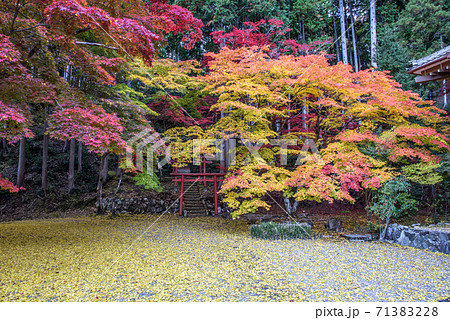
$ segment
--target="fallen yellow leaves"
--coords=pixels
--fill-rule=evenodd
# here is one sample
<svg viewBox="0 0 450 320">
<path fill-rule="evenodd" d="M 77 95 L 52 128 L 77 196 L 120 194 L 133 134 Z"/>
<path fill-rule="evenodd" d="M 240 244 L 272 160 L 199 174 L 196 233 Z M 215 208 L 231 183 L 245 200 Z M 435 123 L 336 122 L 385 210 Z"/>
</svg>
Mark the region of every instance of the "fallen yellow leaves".
<svg viewBox="0 0 450 320">
<path fill-rule="evenodd" d="M 0 223 L 0 301 L 292 301 L 432 301 L 449 296 L 450 256 L 406 247 L 376 243 L 358 243 L 342 241 L 309 240 L 272 241 L 251 239 L 247 225 L 241 222 L 209 217 L 199 218 L 182 218 L 163 216 L 129 249 L 131 245 L 159 216 L 125 216 L 120 218 L 92 217 L 6 223 Z"/>
</svg>

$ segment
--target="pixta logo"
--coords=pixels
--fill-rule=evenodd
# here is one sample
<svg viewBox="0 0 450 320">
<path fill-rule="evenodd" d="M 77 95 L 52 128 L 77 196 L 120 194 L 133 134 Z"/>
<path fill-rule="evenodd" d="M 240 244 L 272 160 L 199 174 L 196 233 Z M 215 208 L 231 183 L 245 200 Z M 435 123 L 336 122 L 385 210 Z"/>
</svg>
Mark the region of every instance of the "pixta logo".
<svg viewBox="0 0 450 320">
<path fill-rule="evenodd" d="M 149 129 L 147 129 L 140 132 L 127 141 L 126 166 L 128 168 L 134 168 L 140 172 L 144 172 L 144 150 L 146 153 L 146 170 L 149 175 L 153 172 L 154 165 L 154 161 L 159 155 L 163 155 L 163 159 L 157 162 L 158 169 L 161 169 L 162 167 L 170 162 L 170 149 L 166 146 L 166 142 L 160 135 L 160 134 Z M 133 154 L 135 154 L 135 165 L 134 163 L 134 159 Z"/>
<path fill-rule="evenodd" d="M 226 140 L 214 139 L 193 139 L 192 144 L 192 161 L 194 165 L 200 165 L 202 156 L 209 159 L 219 161 L 224 160 L 231 165 L 236 165 L 236 146 L 243 146 L 248 150 L 249 156 L 243 163 L 250 161 L 250 157 L 254 159 L 257 163 L 267 165 L 267 163 L 260 154 L 260 149 L 264 146 L 270 145 L 278 147 L 279 153 L 279 164 L 286 167 L 288 156 L 288 148 L 297 146 L 298 141 L 293 139 L 250 140 L 246 139 L 230 139 Z M 129 146 L 126 157 L 126 165 L 129 169 L 134 167 L 138 172 L 143 172 L 146 166 L 147 173 L 151 173 L 154 168 L 160 169 L 171 161 L 171 152 L 170 147 L 167 143 L 170 139 L 163 139 L 160 134 L 151 130 L 143 130 L 126 142 Z M 300 165 L 304 162 L 313 160 L 321 164 L 324 163 L 313 140 L 307 139 L 303 144 L 301 150 L 299 150 L 295 165 Z M 215 150 L 215 154 L 201 152 L 206 149 Z M 144 151 L 146 154 L 146 164 L 144 167 Z M 156 165 L 154 163 L 155 159 L 159 159 Z M 135 153 L 135 163 L 133 162 Z"/>
</svg>

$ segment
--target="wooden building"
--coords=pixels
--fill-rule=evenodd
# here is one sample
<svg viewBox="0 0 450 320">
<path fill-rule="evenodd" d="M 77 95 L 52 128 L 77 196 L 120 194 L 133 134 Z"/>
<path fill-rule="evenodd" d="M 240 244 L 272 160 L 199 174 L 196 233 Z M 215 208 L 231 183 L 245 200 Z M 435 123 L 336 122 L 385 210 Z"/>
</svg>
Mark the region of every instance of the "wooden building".
<svg viewBox="0 0 450 320">
<path fill-rule="evenodd" d="M 450 46 L 448 46 L 430 55 L 420 59 L 412 61 L 412 67 L 407 73 L 411 74 L 416 75 L 415 79 L 416 83 L 423 83 L 431 81 L 444 81 L 442 80 L 450 81 Z"/>
</svg>

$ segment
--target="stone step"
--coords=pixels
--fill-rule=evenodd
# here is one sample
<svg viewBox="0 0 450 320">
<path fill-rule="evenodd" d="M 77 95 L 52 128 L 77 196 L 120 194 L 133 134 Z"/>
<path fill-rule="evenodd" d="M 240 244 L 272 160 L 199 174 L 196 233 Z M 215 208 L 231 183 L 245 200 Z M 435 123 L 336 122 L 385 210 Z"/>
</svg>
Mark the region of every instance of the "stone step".
<svg viewBox="0 0 450 320">
<path fill-rule="evenodd" d="M 205 207 L 201 204 L 195 203 L 188 203 L 184 202 L 183 204 L 185 207 L 194 208 L 202 208 Z"/>
<path fill-rule="evenodd" d="M 185 217 L 203 217 L 207 214 L 204 213 L 200 213 L 202 214 L 189 214 Z"/>
<path fill-rule="evenodd" d="M 201 193 L 199 183 L 193 183 L 184 185 L 183 200 L 183 212 L 186 217 L 201 217 L 207 215 L 207 212 L 201 200 Z"/>
<path fill-rule="evenodd" d="M 202 206 L 191 206 L 185 205 L 183 206 L 184 212 L 185 210 L 188 214 L 191 213 L 198 212 L 202 212 L 202 213 L 206 212 L 205 208 Z"/>
<path fill-rule="evenodd" d="M 373 235 L 367 234 L 363 235 L 359 234 L 344 234 L 340 236 L 348 240 L 353 241 L 371 241 L 375 239 L 371 236 Z"/>
<path fill-rule="evenodd" d="M 183 205 L 191 207 L 204 207 L 202 203 L 200 202 L 189 202 L 183 201 Z"/>
</svg>

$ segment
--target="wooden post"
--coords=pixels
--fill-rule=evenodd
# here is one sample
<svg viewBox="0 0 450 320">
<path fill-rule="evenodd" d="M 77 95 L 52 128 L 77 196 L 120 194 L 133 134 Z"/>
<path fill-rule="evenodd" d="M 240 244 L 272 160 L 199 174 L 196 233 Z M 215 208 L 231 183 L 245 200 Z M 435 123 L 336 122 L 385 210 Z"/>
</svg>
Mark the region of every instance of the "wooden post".
<svg viewBox="0 0 450 320">
<path fill-rule="evenodd" d="M 178 167 L 174 167 L 174 169 L 173 167 L 174 173 L 178 173 Z M 174 185 L 176 188 L 177 184 L 177 181 L 174 180 Z"/>
<path fill-rule="evenodd" d="M 203 173 L 206 173 L 206 158 L 203 158 Z M 206 188 L 206 176 L 203 176 L 204 187 Z"/>
<path fill-rule="evenodd" d="M 184 175 L 181 175 L 181 189 L 180 187 L 181 191 L 180 199 L 179 202 L 180 200 L 179 211 L 179 216 L 182 216 L 183 214 L 183 200 L 184 184 Z"/>
<path fill-rule="evenodd" d="M 217 175 L 214 175 L 214 190 L 215 206 L 215 215 L 219 214 L 218 213 L 218 207 L 217 190 Z"/>
</svg>

